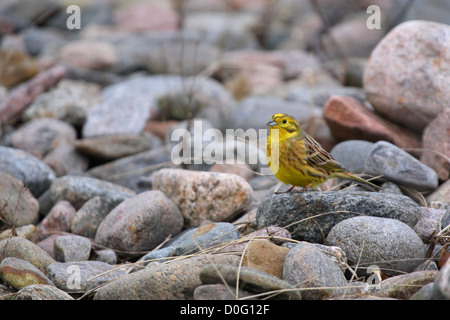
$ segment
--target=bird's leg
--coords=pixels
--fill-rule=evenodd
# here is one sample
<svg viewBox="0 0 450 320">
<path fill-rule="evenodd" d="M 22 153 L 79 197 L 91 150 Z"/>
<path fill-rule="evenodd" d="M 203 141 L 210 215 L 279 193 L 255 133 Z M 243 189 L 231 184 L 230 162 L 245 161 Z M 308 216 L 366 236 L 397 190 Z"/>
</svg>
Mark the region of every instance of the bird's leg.
<svg viewBox="0 0 450 320">
<path fill-rule="evenodd" d="M 308 190 L 313 184 L 314 183 L 311 183 L 309 184 L 301 189 L 302 190 L 295 190 L 292 192 L 297 193 L 302 193 Z M 287 191 L 292 190 L 292 188 L 290 189 Z"/>
<path fill-rule="evenodd" d="M 312 183 L 309 184 L 301 189 L 302 190 L 293 190 L 295 187 L 295 185 L 291 186 L 287 191 L 280 192 L 276 192 L 273 194 L 277 194 L 294 193 L 302 193 L 308 190 L 314 184 Z"/>
<path fill-rule="evenodd" d="M 276 192 L 273 194 L 279 194 L 290 193 L 295 187 L 295 185 L 293 185 L 286 191 L 280 192 Z"/>
</svg>

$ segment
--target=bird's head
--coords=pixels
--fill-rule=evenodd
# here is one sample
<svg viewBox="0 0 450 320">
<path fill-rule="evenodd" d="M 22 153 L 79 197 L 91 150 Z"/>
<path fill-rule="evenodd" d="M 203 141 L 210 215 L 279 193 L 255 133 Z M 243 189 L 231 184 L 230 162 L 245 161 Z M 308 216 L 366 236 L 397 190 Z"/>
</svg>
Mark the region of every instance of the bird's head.
<svg viewBox="0 0 450 320">
<path fill-rule="evenodd" d="M 295 136 L 303 133 L 302 129 L 296 120 L 291 116 L 287 114 L 283 113 L 277 113 L 272 116 L 271 120 L 267 124 L 270 128 L 271 132 L 274 129 L 278 129 L 279 131 L 280 138 Z"/>
</svg>

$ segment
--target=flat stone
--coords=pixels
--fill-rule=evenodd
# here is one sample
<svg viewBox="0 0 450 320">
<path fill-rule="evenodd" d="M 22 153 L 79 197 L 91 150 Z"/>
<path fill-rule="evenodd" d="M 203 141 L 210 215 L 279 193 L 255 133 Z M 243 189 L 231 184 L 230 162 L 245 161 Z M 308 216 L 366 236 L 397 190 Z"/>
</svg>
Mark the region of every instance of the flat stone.
<svg viewBox="0 0 450 320">
<path fill-rule="evenodd" d="M 3 259 L 0 265 L 0 275 L 3 281 L 7 284 L 13 287 L 18 290 L 30 285 L 35 284 L 53 285 L 53 283 L 47 278 L 48 277 L 33 265 L 27 261 L 11 257 Z"/>
<path fill-rule="evenodd" d="M 349 218 L 361 215 L 365 215 L 397 219 L 412 227 L 417 223 L 421 212 L 419 206 L 412 200 L 406 196 L 393 194 L 355 191 L 325 191 L 323 192 L 311 192 L 284 194 L 275 194 L 264 199 L 258 206 L 256 218 L 256 223 L 259 229 L 273 225 L 283 227 L 290 231 L 293 239 L 306 241 L 314 243 L 323 243 L 328 233 L 335 224 Z"/>
<path fill-rule="evenodd" d="M 2 252 L 0 259 L 2 260 L 8 257 L 18 258 L 27 261 L 33 265 L 42 272 L 46 275 L 47 267 L 52 263 L 56 261 L 45 252 L 45 251 L 35 244 L 28 240 L 20 237 L 12 237 L 7 239 L 0 241 L 0 252 Z"/>
<path fill-rule="evenodd" d="M 405 151 L 390 143 L 385 141 L 380 141 L 375 143 L 365 163 L 366 173 L 374 175 L 383 175 L 383 177 L 391 181 L 414 188 L 420 191 L 429 190 L 435 190 L 438 186 L 438 177 L 435 171 L 424 164 Z"/>
<path fill-rule="evenodd" d="M 224 222 L 220 222 L 216 223 L 204 224 L 196 228 L 192 228 L 184 231 L 182 234 L 176 237 L 163 248 L 155 251 L 151 251 L 139 260 L 147 260 L 158 259 L 158 261 L 163 262 L 159 259 L 166 257 L 179 256 L 185 254 L 191 254 L 201 250 L 217 246 L 223 243 L 235 241 L 235 240 L 239 239 L 239 233 L 237 228 L 233 224 Z"/>
<path fill-rule="evenodd" d="M 0 300 L 75 300 L 69 294 L 53 286 L 41 284 L 33 284 L 23 288 L 16 293 L 11 294 L 2 296 L 0 296 Z"/>
<path fill-rule="evenodd" d="M 61 200 L 65 200 L 71 203 L 77 211 L 87 200 L 88 200 L 96 196 L 106 196 L 112 199 L 124 199 L 129 197 L 135 195 L 135 192 L 122 186 L 90 177 L 78 176 L 65 176 L 55 179 L 48 190 L 38 198 L 40 205 L 40 212 L 45 215 L 53 206 L 57 202 Z"/>
<path fill-rule="evenodd" d="M 124 269 L 119 269 L 112 266 L 110 264 L 98 261 L 79 261 L 75 262 L 55 262 L 49 265 L 47 271 L 47 275 L 58 288 L 68 293 L 83 292 L 90 290 L 107 282 L 125 275 Z"/>
<path fill-rule="evenodd" d="M 329 127 L 333 135 L 339 140 L 360 139 L 375 142 L 381 140 L 390 142 L 402 148 L 419 148 L 421 144 L 419 135 L 396 124 L 388 121 L 382 118 L 368 109 L 360 102 L 350 97 L 344 96 L 331 96 L 327 102 L 323 110 L 323 116 Z"/>
<path fill-rule="evenodd" d="M 189 258 L 183 258 L 177 261 L 173 261 L 168 264 L 152 263 L 142 270 L 131 273 L 104 286 L 99 289 L 94 296 L 94 300 L 181 300 L 192 299 L 196 288 L 202 284 L 199 275 L 202 269 L 209 264 L 219 265 L 224 264 L 238 265 L 240 257 L 231 255 L 201 255 Z"/>
</svg>

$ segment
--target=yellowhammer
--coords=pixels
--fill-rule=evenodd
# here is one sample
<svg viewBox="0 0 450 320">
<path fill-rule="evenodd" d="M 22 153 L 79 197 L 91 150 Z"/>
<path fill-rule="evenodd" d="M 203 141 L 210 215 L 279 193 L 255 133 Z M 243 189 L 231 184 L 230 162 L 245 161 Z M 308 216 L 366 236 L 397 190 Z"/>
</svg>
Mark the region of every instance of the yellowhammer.
<svg viewBox="0 0 450 320">
<path fill-rule="evenodd" d="M 352 180 L 367 185 L 376 190 L 380 190 L 380 187 L 357 176 L 351 173 L 345 169 L 325 150 L 310 135 L 303 131 L 298 123 L 292 116 L 282 113 L 277 113 L 272 116 L 271 121 L 266 125 L 270 126 L 270 133 L 267 140 L 267 152 L 268 164 L 271 170 L 278 179 L 286 184 L 293 185 L 287 192 L 290 192 L 296 186 L 307 188 L 316 188 L 331 178 L 340 178 Z"/>
</svg>

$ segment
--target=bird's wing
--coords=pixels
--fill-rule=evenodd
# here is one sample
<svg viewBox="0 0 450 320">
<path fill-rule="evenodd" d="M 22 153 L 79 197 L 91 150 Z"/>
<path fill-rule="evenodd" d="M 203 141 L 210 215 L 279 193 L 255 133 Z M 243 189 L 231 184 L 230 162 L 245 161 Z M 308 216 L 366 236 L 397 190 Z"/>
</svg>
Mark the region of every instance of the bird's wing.
<svg viewBox="0 0 450 320">
<path fill-rule="evenodd" d="M 305 133 L 304 140 L 305 140 L 304 144 L 306 149 L 306 160 L 308 164 L 314 167 L 319 167 L 327 171 L 346 171 L 327 151 L 323 149 L 319 143 L 314 140 L 311 136 Z"/>
</svg>

